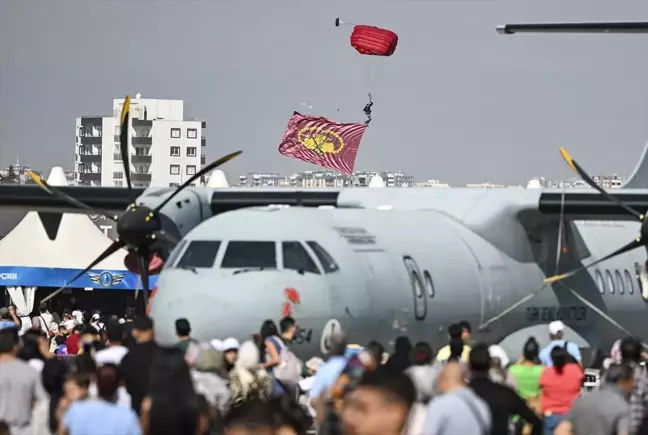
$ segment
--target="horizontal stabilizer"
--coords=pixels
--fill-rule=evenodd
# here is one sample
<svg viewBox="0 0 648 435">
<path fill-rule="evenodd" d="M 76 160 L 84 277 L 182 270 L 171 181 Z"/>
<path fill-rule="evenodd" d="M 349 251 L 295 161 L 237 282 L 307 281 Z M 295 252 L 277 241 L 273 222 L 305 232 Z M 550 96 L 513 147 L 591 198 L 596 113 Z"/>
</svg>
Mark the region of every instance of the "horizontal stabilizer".
<svg viewBox="0 0 648 435">
<path fill-rule="evenodd" d="M 622 34 L 637 33 L 648 33 L 648 21 L 643 22 L 593 22 L 571 23 L 548 23 L 526 24 L 509 24 L 497 26 L 496 31 L 501 34 L 532 33 L 618 33 Z"/>
</svg>

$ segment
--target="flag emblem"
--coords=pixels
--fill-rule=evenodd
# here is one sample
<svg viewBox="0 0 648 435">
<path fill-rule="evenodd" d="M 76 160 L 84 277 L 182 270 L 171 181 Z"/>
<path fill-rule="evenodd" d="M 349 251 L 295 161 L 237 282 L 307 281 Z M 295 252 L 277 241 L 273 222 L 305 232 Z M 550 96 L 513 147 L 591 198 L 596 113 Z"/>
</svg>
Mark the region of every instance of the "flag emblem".
<svg viewBox="0 0 648 435">
<path fill-rule="evenodd" d="M 298 141 L 307 148 L 315 151 L 319 153 L 331 153 L 336 154 L 341 152 L 344 147 L 344 141 L 341 135 L 323 126 L 309 126 L 301 129 L 298 133 Z"/>
</svg>

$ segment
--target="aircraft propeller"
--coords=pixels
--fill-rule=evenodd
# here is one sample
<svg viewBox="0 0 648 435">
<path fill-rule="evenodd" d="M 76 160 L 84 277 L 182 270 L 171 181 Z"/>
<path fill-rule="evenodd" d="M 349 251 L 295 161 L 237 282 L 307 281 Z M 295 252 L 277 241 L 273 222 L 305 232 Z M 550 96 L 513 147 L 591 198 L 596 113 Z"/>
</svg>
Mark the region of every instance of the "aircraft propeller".
<svg viewBox="0 0 648 435">
<path fill-rule="evenodd" d="M 640 236 L 607 255 L 600 258 L 586 265 L 583 265 L 569 272 L 555 275 L 544 279 L 544 284 L 551 284 L 565 279 L 607 260 L 623 254 L 642 246 L 646 247 L 648 240 L 648 222 L 645 218 L 645 215 L 638 212 L 607 192 L 593 180 L 571 156 L 563 147 L 560 151 L 563 158 L 572 169 L 590 186 L 599 192 L 610 201 L 615 203 L 635 218 L 641 223 Z"/>
<path fill-rule="evenodd" d="M 110 216 L 104 212 L 98 211 L 55 188 L 49 185 L 39 176 L 31 171 L 27 173 L 43 190 L 76 207 L 86 210 L 90 213 L 104 216 L 117 222 L 117 228 L 118 238 L 101 254 L 84 269 L 76 275 L 62 287 L 46 297 L 40 302 L 45 302 L 58 294 L 101 262 L 120 249 L 125 247 L 129 253 L 125 261 L 130 270 L 134 266 L 141 276 L 144 306 L 148 305 L 150 287 L 149 283 L 150 265 L 156 254 L 154 243 L 160 242 L 172 246 L 176 244 L 177 240 L 163 230 L 161 225 L 160 210 L 182 191 L 201 177 L 241 154 L 241 150 L 227 155 L 207 165 L 187 180 L 158 205 L 154 209 L 141 205 L 137 205 L 130 178 L 130 153 L 128 144 L 130 105 L 130 96 L 126 96 L 121 113 L 120 151 L 122 156 L 126 181 L 131 203 L 125 212 L 120 216 Z"/>
</svg>

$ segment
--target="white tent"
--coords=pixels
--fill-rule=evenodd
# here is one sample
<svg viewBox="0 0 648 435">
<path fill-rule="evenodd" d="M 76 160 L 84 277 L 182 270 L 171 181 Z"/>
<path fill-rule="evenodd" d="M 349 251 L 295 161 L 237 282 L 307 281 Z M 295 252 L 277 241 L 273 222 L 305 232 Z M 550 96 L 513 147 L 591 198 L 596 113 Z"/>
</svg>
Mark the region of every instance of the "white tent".
<svg viewBox="0 0 648 435">
<path fill-rule="evenodd" d="M 230 186 L 225 175 L 223 171 L 216 169 L 212 173 L 208 181 L 207 186 L 214 188 L 225 188 Z"/>
<path fill-rule="evenodd" d="M 5 266 L 40 267 L 75 269 L 83 269 L 94 259 L 111 245 L 112 241 L 98 228 L 92 222 L 86 214 L 80 213 L 63 214 L 55 240 L 49 239 L 37 212 L 29 212 L 17 226 L 4 238 L 0 242 L 0 265 Z M 119 270 L 125 269 L 124 260 L 127 251 L 122 249 L 97 265 L 94 269 Z M 47 180 L 48 184 L 54 186 L 66 186 L 67 182 L 62 167 L 54 167 Z"/>
<path fill-rule="evenodd" d="M 61 219 L 59 228 L 55 240 L 49 239 L 37 212 L 29 212 L 17 226 L 0 241 L 0 285 L 6 285 L 9 293 L 21 316 L 27 315 L 33 308 L 35 287 L 19 287 L 25 285 L 40 285 L 33 282 L 28 282 L 36 274 L 51 276 L 61 276 L 61 285 L 83 269 L 113 243 L 100 229 L 95 226 L 87 214 L 64 214 Z M 126 274 L 124 258 L 128 251 L 121 249 L 92 269 L 97 272 L 94 280 L 88 276 L 79 280 L 78 286 L 108 287 L 125 281 Z M 66 186 L 67 182 L 62 167 L 54 167 L 46 181 L 53 186 Z M 110 273 L 101 280 L 97 279 L 103 270 Z M 30 276 L 27 280 L 21 275 Z M 119 274 L 112 273 L 119 270 Z"/>
</svg>

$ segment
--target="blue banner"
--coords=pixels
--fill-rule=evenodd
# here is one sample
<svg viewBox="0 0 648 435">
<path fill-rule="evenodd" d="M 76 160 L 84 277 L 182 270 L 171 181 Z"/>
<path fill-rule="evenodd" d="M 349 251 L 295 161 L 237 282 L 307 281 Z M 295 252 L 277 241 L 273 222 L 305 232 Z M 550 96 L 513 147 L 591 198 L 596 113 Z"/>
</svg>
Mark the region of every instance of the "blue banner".
<svg viewBox="0 0 648 435">
<path fill-rule="evenodd" d="M 0 286 L 30 286 L 59 288 L 65 286 L 69 280 L 82 271 L 81 269 L 30 267 L 0 266 Z M 90 288 L 102 290 L 135 290 L 139 276 L 127 270 L 107 270 L 93 269 L 77 279 L 70 287 L 75 288 Z M 158 275 L 150 277 L 150 287 L 153 288 L 156 284 Z M 143 287 L 140 282 L 139 288 Z"/>
</svg>

